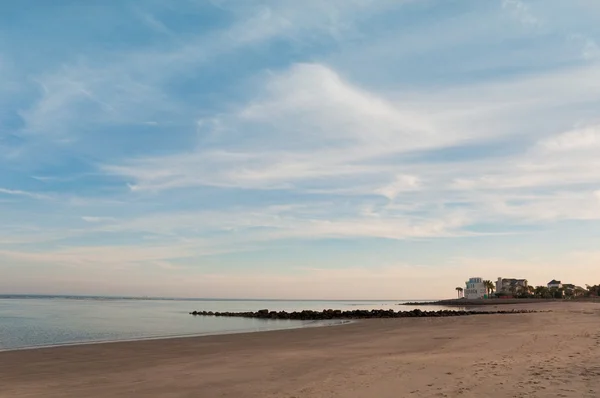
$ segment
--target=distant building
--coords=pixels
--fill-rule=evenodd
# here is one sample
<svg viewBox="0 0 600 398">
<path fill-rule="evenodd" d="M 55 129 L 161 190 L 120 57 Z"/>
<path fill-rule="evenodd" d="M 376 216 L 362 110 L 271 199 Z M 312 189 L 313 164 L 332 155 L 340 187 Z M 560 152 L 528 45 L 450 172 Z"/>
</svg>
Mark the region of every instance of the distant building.
<svg viewBox="0 0 600 398">
<path fill-rule="evenodd" d="M 585 293 L 585 289 L 579 286 L 577 286 L 573 284 L 562 284 L 563 292 L 564 290 L 564 295 L 577 297 L 582 295 Z"/>
<path fill-rule="evenodd" d="M 573 284 L 563 284 L 562 286 L 566 293 L 567 292 L 574 292 L 577 287 Z"/>
<path fill-rule="evenodd" d="M 481 277 L 474 277 L 469 279 L 466 283 L 466 287 L 464 291 L 464 295 L 466 299 L 481 299 L 486 297 L 487 293 L 487 289 Z"/>
<path fill-rule="evenodd" d="M 528 281 L 525 279 L 503 278 L 499 277 L 496 283 L 496 293 L 507 293 L 516 294 L 526 292 L 528 289 Z"/>
<path fill-rule="evenodd" d="M 547 287 L 550 289 L 559 289 L 563 287 L 563 285 L 561 281 L 553 280 L 547 284 Z"/>
</svg>

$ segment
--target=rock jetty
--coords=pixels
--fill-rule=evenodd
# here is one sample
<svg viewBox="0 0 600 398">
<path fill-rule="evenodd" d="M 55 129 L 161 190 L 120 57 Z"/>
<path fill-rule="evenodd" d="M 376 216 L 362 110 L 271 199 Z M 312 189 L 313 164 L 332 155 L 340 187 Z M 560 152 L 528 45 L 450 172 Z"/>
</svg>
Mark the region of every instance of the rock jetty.
<svg viewBox="0 0 600 398">
<path fill-rule="evenodd" d="M 409 311 L 379 310 L 355 310 L 345 311 L 328 309 L 321 311 L 306 310 L 290 312 L 284 311 L 271 311 L 267 309 L 263 309 L 256 312 L 226 312 L 196 311 L 190 312 L 190 315 L 199 316 L 236 317 L 267 319 L 292 320 L 319 320 L 344 319 L 395 318 L 428 317 L 445 317 L 479 315 L 502 314 L 535 313 L 539 311 L 527 310 L 493 311 L 440 310 L 438 311 L 425 311 L 418 309 Z"/>
</svg>

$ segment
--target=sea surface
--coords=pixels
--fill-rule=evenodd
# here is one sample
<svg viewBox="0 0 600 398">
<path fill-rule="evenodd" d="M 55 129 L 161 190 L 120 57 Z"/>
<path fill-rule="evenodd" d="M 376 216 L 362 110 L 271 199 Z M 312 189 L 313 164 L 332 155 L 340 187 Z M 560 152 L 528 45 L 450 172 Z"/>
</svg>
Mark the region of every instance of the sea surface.
<svg viewBox="0 0 600 398">
<path fill-rule="evenodd" d="M 252 300 L 171 299 L 59 296 L 0 296 L 0 350 L 6 350 L 61 345 L 174 337 L 250 332 L 331 325 L 340 321 L 315 321 L 265 320 L 241 318 L 194 317 L 188 313 L 195 310 L 218 311 L 257 311 L 261 309 L 280 311 L 338 309 L 342 310 L 363 309 L 380 309 L 411 310 L 410 306 L 397 306 L 404 301 L 300 301 Z M 439 309 L 428 305 L 427 310 Z"/>
</svg>

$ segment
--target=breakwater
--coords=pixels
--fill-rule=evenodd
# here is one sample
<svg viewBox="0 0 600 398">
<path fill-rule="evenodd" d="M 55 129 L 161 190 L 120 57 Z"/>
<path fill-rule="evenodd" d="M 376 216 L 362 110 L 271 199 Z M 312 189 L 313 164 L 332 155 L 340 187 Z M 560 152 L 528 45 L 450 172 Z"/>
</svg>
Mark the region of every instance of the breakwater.
<svg viewBox="0 0 600 398">
<path fill-rule="evenodd" d="M 424 311 L 419 309 L 415 309 L 410 311 L 378 310 L 352 310 L 348 311 L 334 310 L 313 311 L 309 310 L 289 312 L 285 311 L 269 311 L 268 308 L 254 312 L 228 312 L 196 311 L 190 312 L 190 315 L 197 316 L 236 317 L 266 319 L 303 320 L 354 319 L 391 318 L 432 317 L 448 317 L 478 315 L 503 314 L 535 313 L 539 311 L 527 310 L 487 311 L 446 310 L 432 311 Z"/>
</svg>

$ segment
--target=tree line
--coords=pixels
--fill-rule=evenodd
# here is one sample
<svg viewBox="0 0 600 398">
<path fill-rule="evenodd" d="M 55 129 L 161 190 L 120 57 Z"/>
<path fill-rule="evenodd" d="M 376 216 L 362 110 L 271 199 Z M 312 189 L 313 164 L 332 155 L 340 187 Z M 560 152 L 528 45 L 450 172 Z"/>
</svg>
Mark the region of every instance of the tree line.
<svg viewBox="0 0 600 398">
<path fill-rule="evenodd" d="M 484 284 L 487 291 L 488 297 L 500 297 L 508 295 L 518 298 L 531 298 L 554 299 L 581 297 L 595 297 L 600 296 L 600 285 L 586 285 L 586 288 L 579 287 L 567 288 L 549 288 L 546 286 L 529 286 L 525 287 L 517 286 L 512 286 L 508 291 L 500 292 L 496 292 L 496 286 L 494 282 L 490 280 L 484 280 Z M 456 290 L 459 298 L 463 296 L 464 289 L 461 287 L 457 287 Z"/>
</svg>

